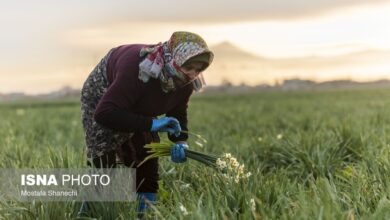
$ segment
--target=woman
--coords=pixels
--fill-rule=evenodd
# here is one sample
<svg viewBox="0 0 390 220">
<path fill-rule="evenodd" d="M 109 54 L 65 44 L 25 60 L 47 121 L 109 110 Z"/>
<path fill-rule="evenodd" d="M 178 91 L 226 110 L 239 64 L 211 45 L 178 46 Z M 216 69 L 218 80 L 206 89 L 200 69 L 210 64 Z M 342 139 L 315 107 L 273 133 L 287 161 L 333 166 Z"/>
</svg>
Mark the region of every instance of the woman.
<svg viewBox="0 0 390 220">
<path fill-rule="evenodd" d="M 111 49 L 91 73 L 83 85 L 81 97 L 82 119 L 86 139 L 88 164 L 98 168 L 115 167 L 116 163 L 122 163 L 129 167 L 134 167 L 147 156 L 144 145 L 153 142 L 159 142 L 158 132 L 168 132 L 168 137 L 174 144 L 171 151 L 171 158 L 173 162 L 180 163 L 186 161 L 184 149 L 189 146 L 185 143 L 189 135 L 183 131 L 187 131 L 187 110 L 188 102 L 193 90 L 198 91 L 204 84 L 202 73 L 211 63 L 214 58 L 206 43 L 199 35 L 188 32 L 174 32 L 167 42 L 154 45 L 136 44 L 124 45 Z M 158 189 L 158 160 L 153 158 L 136 169 L 136 176 L 137 192 L 140 198 L 139 212 L 146 208 L 145 199 L 155 203 Z M 156 118 L 161 115 L 166 117 Z"/>
</svg>

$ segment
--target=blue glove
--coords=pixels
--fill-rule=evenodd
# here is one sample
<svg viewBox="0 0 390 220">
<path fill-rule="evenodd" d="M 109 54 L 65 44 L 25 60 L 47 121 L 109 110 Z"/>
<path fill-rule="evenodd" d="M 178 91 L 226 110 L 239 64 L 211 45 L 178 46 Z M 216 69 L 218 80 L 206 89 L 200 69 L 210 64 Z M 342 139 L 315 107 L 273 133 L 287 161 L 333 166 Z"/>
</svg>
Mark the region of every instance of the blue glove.
<svg viewBox="0 0 390 220">
<path fill-rule="evenodd" d="M 179 136 L 181 131 L 180 123 L 179 122 L 176 118 L 172 117 L 162 117 L 164 118 L 157 119 L 153 119 L 151 131 L 154 132 L 167 132 L 176 136 Z"/>
<path fill-rule="evenodd" d="M 140 192 L 136 194 L 138 195 L 137 196 L 139 201 L 138 208 L 138 213 L 142 213 L 146 211 L 149 207 L 151 203 L 152 204 L 155 205 L 157 200 L 157 194 L 155 193 Z"/>
<path fill-rule="evenodd" d="M 186 161 L 187 160 L 185 150 L 186 148 L 187 150 L 188 146 L 186 143 L 177 143 L 179 144 L 174 144 L 171 149 L 171 160 L 176 163 L 182 163 Z"/>
</svg>

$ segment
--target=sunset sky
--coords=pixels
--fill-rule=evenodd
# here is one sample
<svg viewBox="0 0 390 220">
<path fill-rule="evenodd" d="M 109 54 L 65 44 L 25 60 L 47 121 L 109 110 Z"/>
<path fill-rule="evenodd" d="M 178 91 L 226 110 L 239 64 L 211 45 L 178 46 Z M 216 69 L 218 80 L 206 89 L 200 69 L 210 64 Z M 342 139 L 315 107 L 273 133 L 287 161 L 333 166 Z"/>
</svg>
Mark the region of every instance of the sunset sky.
<svg viewBox="0 0 390 220">
<path fill-rule="evenodd" d="M 56 90 L 67 85 L 77 88 L 82 86 L 83 81 L 105 53 L 111 48 L 122 44 L 137 43 L 155 43 L 167 40 L 172 32 L 179 30 L 195 32 L 204 37 L 211 47 L 222 42 L 229 42 L 241 49 L 265 59 L 276 60 L 299 60 L 300 64 L 294 71 L 293 75 L 287 72 L 281 74 L 278 68 L 278 73 L 270 71 L 265 74 L 250 74 L 250 81 L 254 84 L 295 77 L 323 80 L 335 79 L 372 80 L 386 78 L 390 79 L 390 63 L 385 55 L 390 53 L 390 0 L 292 0 L 288 1 L 278 0 L 269 1 L 243 0 L 185 1 L 181 0 L 161 1 L 154 0 L 144 1 L 127 0 L 105 1 L 101 0 L 33 1 L 22 0 L 1 2 L 0 15 L 1 37 L 0 46 L 2 51 L 0 56 L 0 93 L 16 92 L 41 93 Z M 327 60 L 370 52 L 370 56 L 363 56 L 359 63 L 350 63 L 343 65 L 332 64 L 332 68 L 318 67 L 312 74 L 313 67 L 305 66 L 305 60 L 315 57 Z M 210 77 L 209 84 L 218 84 L 224 76 L 214 78 L 206 72 L 205 77 Z M 225 78 L 238 83 L 247 81 L 235 78 L 234 72 Z M 223 71 L 212 69 L 210 74 Z M 317 61 L 311 64 L 317 65 Z"/>
</svg>

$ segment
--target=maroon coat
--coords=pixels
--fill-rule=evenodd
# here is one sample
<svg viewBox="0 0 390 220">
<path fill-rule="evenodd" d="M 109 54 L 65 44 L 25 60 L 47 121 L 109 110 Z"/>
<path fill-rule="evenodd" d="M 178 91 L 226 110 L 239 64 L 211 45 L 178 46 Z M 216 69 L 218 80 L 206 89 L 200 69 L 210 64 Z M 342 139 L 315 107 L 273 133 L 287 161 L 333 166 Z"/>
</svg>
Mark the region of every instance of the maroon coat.
<svg viewBox="0 0 390 220">
<path fill-rule="evenodd" d="M 193 92 L 193 88 L 191 84 L 172 92 L 166 93 L 162 91 L 159 80 L 151 78 L 147 83 L 142 82 L 138 77 L 139 69 L 139 64 L 142 59 L 139 55 L 140 49 L 147 45 L 139 44 L 132 44 L 130 45 L 122 45 L 112 52 L 107 65 L 107 76 L 110 84 L 106 92 L 99 102 L 94 115 L 96 122 L 114 130 L 126 132 L 141 132 L 150 131 L 152 122 L 152 118 L 161 115 L 172 116 L 179 120 L 182 130 L 187 130 L 187 110 L 189 98 Z M 168 135 L 170 141 L 185 141 L 188 137 L 187 133 L 181 133 L 179 137 Z"/>
</svg>

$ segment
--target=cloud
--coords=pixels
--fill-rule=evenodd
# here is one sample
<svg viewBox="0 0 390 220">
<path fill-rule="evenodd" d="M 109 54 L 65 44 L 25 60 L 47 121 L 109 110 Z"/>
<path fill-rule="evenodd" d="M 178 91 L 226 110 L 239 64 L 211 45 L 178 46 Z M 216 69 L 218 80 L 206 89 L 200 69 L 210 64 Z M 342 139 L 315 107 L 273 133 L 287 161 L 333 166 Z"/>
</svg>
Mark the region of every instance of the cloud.
<svg viewBox="0 0 390 220">
<path fill-rule="evenodd" d="M 76 0 L 58 1 L 43 0 L 38 2 L 34 1 L 26 1 L 22 4 L 18 1 L 2 3 L 2 7 L 1 12 L 8 12 L 16 16 L 16 18 L 28 18 L 33 20 L 40 19 L 45 25 L 49 24 L 51 26 L 77 22 L 77 25 L 94 24 L 116 22 L 146 21 L 159 22 L 216 22 L 258 20 L 288 19 L 321 14 L 329 11 L 367 4 L 376 5 L 380 3 L 390 2 L 389 0 L 314 0 L 310 1 L 304 0 L 266 0 L 262 1 L 256 0 L 199 0 L 195 1 L 185 0 L 168 0 L 164 1 L 156 0 L 142 1 L 130 0 L 118 0 L 114 1 L 98 0 L 88 0 L 80 1 Z"/>
<path fill-rule="evenodd" d="M 172 21 L 193 22 L 217 22 L 236 21 L 259 20 L 275 20 L 297 18 L 301 18 L 307 16 L 311 16 L 325 13 L 329 11 L 362 5 L 366 4 L 370 4 L 374 5 L 379 3 L 390 2 L 387 0 L 312 0 L 314 1 L 300 0 L 289 1 L 283 0 L 262 1 L 256 0 L 248 0 L 244 1 L 234 0 L 216 0 L 210 1 L 206 0 L 190 1 L 181 1 L 155 1 L 150 4 L 150 1 L 146 1 L 142 4 L 134 5 L 139 11 L 126 14 L 126 18 L 132 20 L 165 21 L 174 22 Z"/>
</svg>

